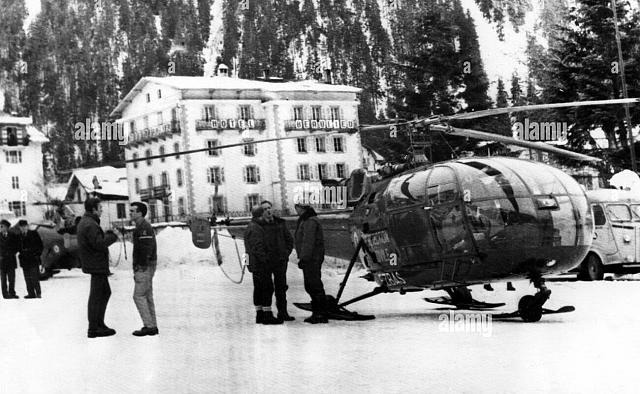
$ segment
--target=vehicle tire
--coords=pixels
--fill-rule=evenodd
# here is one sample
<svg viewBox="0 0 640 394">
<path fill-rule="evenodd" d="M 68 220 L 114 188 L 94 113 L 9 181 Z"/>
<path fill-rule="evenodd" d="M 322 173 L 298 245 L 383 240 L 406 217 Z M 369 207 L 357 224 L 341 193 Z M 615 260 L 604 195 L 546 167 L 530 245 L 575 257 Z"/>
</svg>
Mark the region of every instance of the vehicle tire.
<svg viewBox="0 0 640 394">
<path fill-rule="evenodd" d="M 526 322 L 536 322 L 540 320 L 542 316 L 542 307 L 538 306 L 535 306 L 535 296 L 531 295 L 526 295 L 521 298 L 518 305 L 518 311 L 522 319 Z"/>
<path fill-rule="evenodd" d="M 590 253 L 586 258 L 581 265 L 580 274 L 578 275 L 578 279 L 586 281 L 602 280 L 604 276 L 604 268 L 598 256 L 592 253 Z"/>
</svg>

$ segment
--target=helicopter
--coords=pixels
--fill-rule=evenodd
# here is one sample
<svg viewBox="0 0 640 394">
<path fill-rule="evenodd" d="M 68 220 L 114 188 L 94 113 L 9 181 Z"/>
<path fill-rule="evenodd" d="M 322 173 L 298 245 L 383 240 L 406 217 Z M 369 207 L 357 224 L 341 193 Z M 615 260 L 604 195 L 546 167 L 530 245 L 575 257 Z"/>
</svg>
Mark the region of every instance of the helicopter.
<svg viewBox="0 0 640 394">
<path fill-rule="evenodd" d="M 414 162 L 385 167 L 380 177 L 372 178 L 362 169 L 353 170 L 347 182 L 348 206 L 353 208 L 350 220 L 350 236 L 355 249 L 336 297 L 328 297 L 330 318 L 346 320 L 367 320 L 375 317 L 346 310 L 346 306 L 382 293 L 395 292 L 402 294 L 429 289 L 446 291 L 450 297 L 426 298 L 431 302 L 452 305 L 462 309 L 492 309 L 506 304 L 502 303 L 487 303 L 473 299 L 467 286 L 524 279 L 529 279 L 537 289 L 537 294 L 522 296 L 515 312 L 491 315 L 495 318 L 520 318 L 526 322 L 537 322 L 545 314 L 572 312 L 576 308 L 567 306 L 554 310 L 543 308 L 552 293 L 545 285 L 544 275 L 564 273 L 579 265 L 586 255 L 592 242 L 593 224 L 591 208 L 584 190 L 571 176 L 551 166 L 538 162 L 507 157 L 472 157 L 425 165 Z M 360 127 L 360 133 L 375 130 L 394 130 L 401 125 L 426 127 L 427 131 L 498 142 L 553 153 L 577 160 L 597 162 L 601 159 L 562 149 L 540 142 L 525 141 L 486 132 L 452 127 L 448 122 L 523 111 L 555 108 L 638 103 L 640 98 L 621 99 L 548 104 L 492 109 L 474 112 L 417 119 L 400 123 Z M 341 303 L 339 301 L 356 261 L 361 262 L 377 285 L 372 291 Z M 208 151 L 211 147 L 127 160 L 131 162 Z M 280 137 L 249 142 L 254 144 L 298 137 Z M 212 148 L 222 149 L 248 144 L 243 142 Z M 310 310 L 310 304 L 294 303 L 299 308 Z"/>
</svg>

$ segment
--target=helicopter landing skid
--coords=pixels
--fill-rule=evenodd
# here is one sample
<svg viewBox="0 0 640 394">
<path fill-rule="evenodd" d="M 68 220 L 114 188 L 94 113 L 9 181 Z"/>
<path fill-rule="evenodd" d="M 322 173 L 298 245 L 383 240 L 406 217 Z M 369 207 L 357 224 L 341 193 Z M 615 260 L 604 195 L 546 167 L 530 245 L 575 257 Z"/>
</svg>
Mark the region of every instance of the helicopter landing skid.
<svg viewBox="0 0 640 394">
<path fill-rule="evenodd" d="M 471 302 L 461 303 L 455 301 L 448 297 L 434 297 L 432 298 L 424 298 L 424 300 L 431 303 L 454 306 L 459 309 L 466 310 L 477 310 L 490 309 L 500 307 L 506 305 L 505 303 L 491 303 L 474 300 L 472 298 Z"/>
<path fill-rule="evenodd" d="M 374 315 L 362 315 L 356 312 L 349 311 L 341 304 L 337 304 L 336 299 L 332 296 L 327 296 L 326 303 L 326 310 L 323 312 L 328 319 L 336 320 L 351 321 L 359 321 L 376 319 Z M 313 311 L 312 307 L 310 303 L 294 303 L 295 306 L 306 311 Z M 370 292 L 366 295 L 372 296 Z"/>
<path fill-rule="evenodd" d="M 540 320 L 542 315 L 548 314 L 565 313 L 575 311 L 575 307 L 571 306 L 564 306 L 558 309 L 554 310 L 543 308 L 544 303 L 549 299 L 551 292 L 545 285 L 544 280 L 539 274 L 534 274 L 532 278 L 535 287 L 538 288 L 538 292 L 534 295 L 526 295 L 521 298 L 518 304 L 518 310 L 510 313 L 494 314 L 491 318 L 502 319 L 506 319 L 515 317 L 519 317 L 526 322 L 536 322 Z"/>
</svg>

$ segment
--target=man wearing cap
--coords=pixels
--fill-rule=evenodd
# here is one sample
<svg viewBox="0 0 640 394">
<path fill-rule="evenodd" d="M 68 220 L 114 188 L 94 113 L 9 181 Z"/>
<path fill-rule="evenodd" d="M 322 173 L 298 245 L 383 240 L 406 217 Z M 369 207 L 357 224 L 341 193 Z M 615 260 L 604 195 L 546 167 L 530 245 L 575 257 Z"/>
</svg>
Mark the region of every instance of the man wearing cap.
<svg viewBox="0 0 640 394">
<path fill-rule="evenodd" d="M 41 298 L 41 290 L 39 280 L 39 273 L 40 257 L 43 251 L 43 243 L 37 231 L 28 229 L 28 222 L 25 220 L 19 220 L 18 225 L 20 230 L 18 248 L 20 263 L 21 268 L 22 267 L 28 296 L 23 297 L 28 299 L 35 298 Z"/>
<path fill-rule="evenodd" d="M 17 242 L 15 234 L 11 233 L 9 229 L 11 225 L 7 220 L 2 220 L 0 223 L 0 274 L 2 294 L 4 299 L 16 299 L 20 297 L 15 294 L 15 270 L 17 267 L 15 254 L 17 250 Z"/>
<path fill-rule="evenodd" d="M 282 324 L 282 320 L 276 319 L 273 315 L 271 308 L 271 304 L 273 295 L 273 284 L 269 270 L 267 252 L 265 248 L 265 231 L 263 227 L 264 223 L 263 219 L 264 209 L 259 205 L 252 208 L 252 219 L 245 231 L 244 238 L 245 250 L 249 257 L 248 269 L 252 273 L 254 286 L 253 300 L 256 311 L 256 324 L 263 324 L 267 325 L 276 324 Z"/>
<path fill-rule="evenodd" d="M 326 310 L 326 296 L 321 279 L 321 266 L 324 259 L 324 243 L 322 227 L 315 211 L 310 205 L 295 204 L 294 208 L 299 216 L 297 223 L 295 234 L 295 246 L 299 261 L 299 266 L 303 271 L 305 289 L 311 298 L 312 315 L 303 321 L 314 324 L 319 323 L 327 323 Z"/>
</svg>

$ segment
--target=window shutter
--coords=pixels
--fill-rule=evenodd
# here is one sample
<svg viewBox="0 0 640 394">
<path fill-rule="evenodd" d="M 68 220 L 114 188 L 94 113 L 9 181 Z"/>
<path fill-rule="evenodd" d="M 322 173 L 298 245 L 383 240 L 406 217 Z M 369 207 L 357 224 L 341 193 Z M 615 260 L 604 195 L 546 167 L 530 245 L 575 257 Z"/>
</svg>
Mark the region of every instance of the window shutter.
<svg viewBox="0 0 640 394">
<path fill-rule="evenodd" d="M 223 183 L 225 182 L 224 172 L 224 168 L 222 167 L 220 167 L 220 182 Z"/>
<path fill-rule="evenodd" d="M 247 194 L 244 198 L 245 207 L 245 211 L 247 212 L 251 212 L 251 208 L 249 202 L 249 197 Z"/>
<path fill-rule="evenodd" d="M 346 144 L 346 138 L 340 137 L 341 139 L 342 144 L 342 148 L 343 152 L 347 153 Z"/>
<path fill-rule="evenodd" d="M 255 144 L 253 145 L 254 155 L 256 155 L 258 154 L 258 144 Z"/>
<path fill-rule="evenodd" d="M 302 180 L 301 171 L 301 165 L 299 164 L 297 168 L 297 178 L 298 180 Z"/>
<path fill-rule="evenodd" d="M 200 118 L 201 120 L 205 120 L 206 118 L 206 106 L 203 106 L 201 109 L 201 114 Z"/>
<path fill-rule="evenodd" d="M 328 164 L 327 166 L 328 178 L 336 178 L 336 169 L 335 164 Z"/>
<path fill-rule="evenodd" d="M 348 164 L 345 163 L 344 166 L 344 178 L 349 178 L 349 171 Z"/>
<path fill-rule="evenodd" d="M 259 182 L 260 182 L 260 171 L 259 167 L 256 166 L 255 168 L 256 172 L 256 181 Z"/>
<path fill-rule="evenodd" d="M 328 137 L 326 136 L 322 138 L 325 138 L 325 146 L 327 153 L 331 153 L 335 151 L 334 150 L 333 137 Z"/>
<path fill-rule="evenodd" d="M 305 143 L 307 147 L 307 151 L 308 153 L 312 153 L 313 152 L 315 147 L 315 143 L 313 137 L 306 137 L 305 139 Z"/>
<path fill-rule="evenodd" d="M 243 169 L 243 179 L 246 184 L 247 181 L 247 173 L 248 169 L 249 168 L 245 167 Z"/>
<path fill-rule="evenodd" d="M 236 119 L 241 119 L 241 105 L 238 105 L 237 108 L 237 114 Z"/>
<path fill-rule="evenodd" d="M 311 165 L 310 166 L 309 170 L 310 174 L 310 180 L 318 180 L 318 171 L 317 166 Z"/>
</svg>

